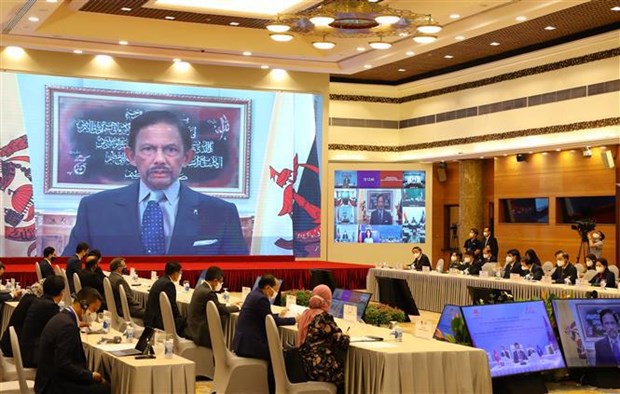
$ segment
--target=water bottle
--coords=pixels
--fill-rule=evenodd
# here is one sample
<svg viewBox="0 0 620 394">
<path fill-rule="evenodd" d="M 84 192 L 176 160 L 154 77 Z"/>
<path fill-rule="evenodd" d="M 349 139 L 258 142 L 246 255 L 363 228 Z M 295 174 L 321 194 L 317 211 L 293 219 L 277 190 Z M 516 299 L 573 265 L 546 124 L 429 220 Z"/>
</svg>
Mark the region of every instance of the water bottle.
<svg viewBox="0 0 620 394">
<path fill-rule="evenodd" d="M 131 322 L 126 322 L 126 327 L 125 334 L 127 342 L 130 343 L 133 341 L 134 335 L 134 329 Z"/>
<path fill-rule="evenodd" d="M 227 289 L 226 287 L 224 290 L 223 296 L 224 302 L 226 306 L 230 306 L 230 294 Z"/>
<path fill-rule="evenodd" d="M 568 277 L 564 279 L 564 283 L 567 285 L 571 285 L 572 283 L 570 277 Z"/>
<path fill-rule="evenodd" d="M 172 338 L 168 339 L 166 339 L 164 345 L 164 354 L 165 358 L 169 359 L 173 358 L 174 350 L 174 342 Z"/>
<path fill-rule="evenodd" d="M 402 334 L 402 329 L 398 324 L 397 322 L 393 321 L 392 323 L 391 321 L 392 328 L 391 335 L 394 335 L 395 339 L 395 341 L 400 342 L 402 342 L 402 338 L 403 332 Z"/>
<path fill-rule="evenodd" d="M 111 325 L 111 315 L 109 311 L 104 311 L 103 315 L 102 328 L 105 333 L 107 333 L 110 331 Z"/>
</svg>

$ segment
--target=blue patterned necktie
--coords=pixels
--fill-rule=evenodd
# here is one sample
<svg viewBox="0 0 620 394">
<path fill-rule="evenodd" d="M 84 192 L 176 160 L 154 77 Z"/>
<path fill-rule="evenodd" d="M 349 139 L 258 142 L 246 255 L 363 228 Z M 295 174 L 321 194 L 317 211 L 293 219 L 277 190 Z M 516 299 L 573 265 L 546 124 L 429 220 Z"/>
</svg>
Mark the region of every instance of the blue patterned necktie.
<svg viewBox="0 0 620 394">
<path fill-rule="evenodd" d="M 620 365 L 620 348 L 619 339 L 617 338 L 614 342 L 612 346 L 612 351 L 615 357 L 616 361 L 617 364 Z"/>
<path fill-rule="evenodd" d="M 165 245 L 164 222 L 163 212 L 159 204 L 162 197 L 161 192 L 151 192 L 147 206 L 143 214 L 142 223 L 142 229 L 141 238 L 147 255 L 165 255 Z"/>
</svg>

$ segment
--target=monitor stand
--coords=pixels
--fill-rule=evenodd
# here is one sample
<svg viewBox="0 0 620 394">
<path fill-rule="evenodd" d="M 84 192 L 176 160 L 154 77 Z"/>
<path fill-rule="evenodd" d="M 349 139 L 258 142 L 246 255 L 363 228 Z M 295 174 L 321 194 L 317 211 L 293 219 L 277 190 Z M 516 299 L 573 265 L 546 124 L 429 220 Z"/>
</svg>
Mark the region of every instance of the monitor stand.
<svg viewBox="0 0 620 394">
<path fill-rule="evenodd" d="M 541 394 L 548 393 L 548 391 L 541 373 L 534 373 L 530 374 L 493 378 L 492 381 L 494 394 L 521 394 L 525 393 L 530 394 Z"/>
</svg>

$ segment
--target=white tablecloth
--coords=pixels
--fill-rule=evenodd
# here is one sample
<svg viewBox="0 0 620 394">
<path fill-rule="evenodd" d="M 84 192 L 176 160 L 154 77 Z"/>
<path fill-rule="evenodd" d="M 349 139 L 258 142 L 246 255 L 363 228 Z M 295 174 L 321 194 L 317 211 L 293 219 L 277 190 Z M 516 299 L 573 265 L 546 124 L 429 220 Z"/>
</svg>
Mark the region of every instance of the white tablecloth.
<svg viewBox="0 0 620 394">
<path fill-rule="evenodd" d="M 156 358 L 137 360 L 133 356 L 117 357 L 112 355 L 106 351 L 135 347 L 136 339 L 130 344 L 97 344 L 101 337 L 111 338 L 121 334 L 112 330 L 109 334 L 102 335 L 90 334 L 82 334 L 82 339 L 90 370 L 101 372 L 104 376 L 109 375 L 113 393 L 195 393 L 195 363 L 176 355 L 170 359 L 166 359 L 163 354 L 163 349 L 160 345 L 155 348 Z"/>
<path fill-rule="evenodd" d="M 620 291 L 616 289 L 601 289 L 597 287 L 588 286 L 584 287 L 559 284 L 545 284 L 540 282 L 520 280 L 516 281 L 492 278 L 481 278 L 474 276 L 443 274 L 434 272 L 426 273 L 418 271 L 401 270 L 397 269 L 371 268 L 368 273 L 367 282 L 367 290 L 373 293 L 374 300 L 379 300 L 379 288 L 376 277 L 384 277 L 406 279 L 418 309 L 441 313 L 444 304 L 471 305 L 472 303 L 467 287 L 470 286 L 511 290 L 515 300 L 527 300 L 535 298 L 541 298 L 545 295 L 554 294 L 560 297 L 570 296 L 574 298 L 586 297 L 586 293 L 595 290 L 600 298 L 620 298 Z"/>
</svg>

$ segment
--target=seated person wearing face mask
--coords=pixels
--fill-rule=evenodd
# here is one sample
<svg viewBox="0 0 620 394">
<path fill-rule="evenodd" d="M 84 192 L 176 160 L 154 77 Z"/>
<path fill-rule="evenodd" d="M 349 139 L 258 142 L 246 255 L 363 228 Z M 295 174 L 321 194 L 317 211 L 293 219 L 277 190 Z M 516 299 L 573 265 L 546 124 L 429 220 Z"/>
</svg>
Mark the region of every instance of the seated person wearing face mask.
<svg viewBox="0 0 620 394">
<path fill-rule="evenodd" d="M 193 293 L 188 310 L 188 324 L 185 331 L 186 337 L 192 339 L 196 345 L 211 348 L 211 342 L 208 323 L 205 311 L 207 303 L 210 301 L 214 302 L 222 319 L 223 324 L 230 314 L 239 311 L 239 307 L 234 305 L 228 306 L 219 302 L 217 294 L 223 287 L 224 277 L 222 269 L 216 266 L 212 266 L 207 269 L 205 280 L 197 286 Z"/>
<path fill-rule="evenodd" d="M 462 260 L 462 256 L 463 256 L 461 252 L 456 251 L 451 254 L 450 260 L 450 264 L 449 269 L 459 269 L 462 265 L 463 264 Z"/>
<path fill-rule="evenodd" d="M 616 288 L 616 281 L 615 274 L 608 269 L 608 263 L 607 259 L 601 257 L 596 260 L 596 270 L 597 274 L 590 280 L 590 284 L 597 286 L 601 286 L 601 282 L 604 281 L 606 287 L 612 288 Z"/>
<path fill-rule="evenodd" d="M 477 259 L 472 264 L 469 269 L 469 275 L 479 275 L 483 268 L 484 264 L 492 262 L 493 258 L 491 248 L 487 246 L 483 248 L 482 255 Z"/>
<path fill-rule="evenodd" d="M 589 271 L 595 271 L 595 263 L 597 259 L 597 257 L 593 254 L 588 254 L 586 257 L 585 262 L 586 260 L 586 270 Z"/>
<path fill-rule="evenodd" d="M 265 360 L 269 363 L 268 374 L 268 379 L 270 392 L 274 392 L 275 384 L 273 376 L 273 371 L 270 364 L 270 356 L 265 325 L 265 320 L 267 315 L 272 314 L 276 324 L 279 326 L 288 325 L 295 325 L 297 318 L 286 318 L 282 317 L 288 312 L 285 308 L 279 315 L 271 313 L 271 306 L 270 299 L 275 299 L 279 290 L 277 278 L 270 274 L 261 276 L 257 288 L 248 294 L 242 306 L 238 319 L 232 347 L 234 352 L 241 357 L 247 357 Z"/>
<path fill-rule="evenodd" d="M 569 262 L 569 254 L 561 250 L 560 250 L 555 253 L 556 261 L 556 268 L 552 275 L 552 279 L 554 283 L 558 283 L 563 284 L 568 282 L 574 284 L 575 284 L 577 277 L 577 271 L 576 267 Z"/>
<path fill-rule="evenodd" d="M 40 269 L 42 279 L 46 278 L 54 275 L 54 271 L 52 265 L 55 261 L 56 257 L 56 251 L 53 247 L 49 246 L 43 249 L 44 259 L 37 263 Z"/>
<path fill-rule="evenodd" d="M 506 255 L 503 276 L 504 279 L 509 279 L 511 274 L 517 274 L 522 275 L 521 263 L 521 259 L 520 252 L 516 249 L 509 249 Z"/>
<path fill-rule="evenodd" d="M 130 315 L 135 318 L 144 319 L 145 311 L 141 303 L 135 300 L 133 291 L 123 276 L 129 274 L 125 259 L 120 257 L 116 257 L 110 263 L 110 273 L 109 278 L 115 300 L 118 315 L 123 316 L 122 310 L 122 306 L 120 298 L 120 292 L 119 288 L 122 286 L 126 294 Z"/>
<path fill-rule="evenodd" d="M 416 246 L 412 248 L 413 260 L 411 264 L 410 263 L 410 268 L 414 269 L 418 271 L 422 271 L 423 267 L 426 266 L 431 267 L 430 260 L 426 255 L 422 253 L 422 249 L 420 247 Z"/>
<path fill-rule="evenodd" d="M 530 256 L 526 253 L 521 262 L 521 271 L 522 269 L 521 275 L 530 280 L 540 281 L 544 275 L 544 272 L 540 265 L 533 262 Z"/>
<path fill-rule="evenodd" d="M 159 299 L 161 292 L 165 292 L 170 302 L 173 316 L 175 322 L 177 333 L 182 336 L 184 332 L 186 324 L 186 319 L 180 314 L 176 300 L 176 289 L 175 282 L 179 282 L 182 275 L 182 268 L 179 262 L 174 261 L 166 263 L 165 270 L 165 274 L 154 283 L 150 290 L 145 310 L 144 325 L 163 330 L 163 321 Z"/>
<path fill-rule="evenodd" d="M 459 266 L 459 270 L 464 271 L 465 274 L 470 274 L 470 268 L 474 261 L 474 252 L 465 252 L 463 255 L 463 261 L 460 267 Z"/>
</svg>

